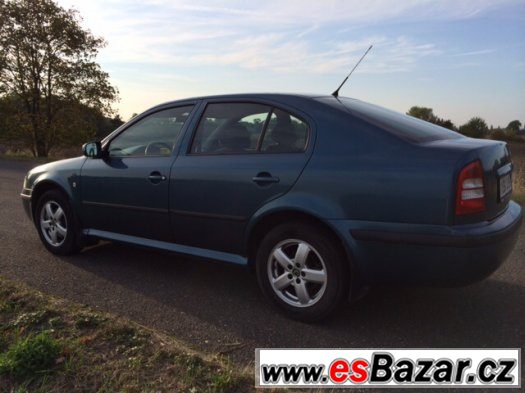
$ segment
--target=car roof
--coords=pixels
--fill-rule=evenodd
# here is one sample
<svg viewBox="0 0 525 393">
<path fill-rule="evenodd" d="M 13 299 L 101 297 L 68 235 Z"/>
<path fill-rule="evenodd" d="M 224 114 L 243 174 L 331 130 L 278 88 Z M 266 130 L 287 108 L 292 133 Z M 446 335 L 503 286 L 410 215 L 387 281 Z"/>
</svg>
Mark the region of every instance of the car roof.
<svg viewBox="0 0 525 393">
<path fill-rule="evenodd" d="M 151 109 L 162 107 L 185 102 L 203 100 L 221 100 L 219 99 L 231 100 L 240 99 L 238 100 L 260 99 L 275 100 L 284 103 L 291 103 L 296 102 L 299 100 L 314 100 L 323 98 L 324 99 L 331 98 L 335 100 L 334 96 L 323 94 L 293 93 L 237 93 L 235 94 L 209 95 L 205 96 L 197 96 L 168 101 L 155 106 Z"/>
<path fill-rule="evenodd" d="M 223 94 L 213 95 L 197 96 L 176 100 L 170 102 L 193 100 L 220 99 L 253 98 L 314 98 L 325 97 L 329 95 L 324 94 L 302 93 L 268 93 L 260 92 L 258 93 L 241 93 Z"/>
</svg>

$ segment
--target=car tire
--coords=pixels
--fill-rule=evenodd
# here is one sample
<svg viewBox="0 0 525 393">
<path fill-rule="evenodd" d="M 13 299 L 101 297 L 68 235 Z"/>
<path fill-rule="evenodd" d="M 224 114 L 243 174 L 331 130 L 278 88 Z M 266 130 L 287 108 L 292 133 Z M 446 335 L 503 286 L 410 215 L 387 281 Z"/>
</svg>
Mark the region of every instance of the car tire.
<svg viewBox="0 0 525 393">
<path fill-rule="evenodd" d="M 66 255 L 78 253 L 81 249 L 81 238 L 80 227 L 77 219 L 66 196 L 58 190 L 49 190 L 42 195 L 38 200 L 34 215 L 35 224 L 41 240 L 45 247 L 51 252 L 58 255 Z"/>
<path fill-rule="evenodd" d="M 279 309 L 292 318 L 304 321 L 316 321 L 324 318 L 335 311 L 349 293 L 350 278 L 349 265 L 344 252 L 335 238 L 329 233 L 319 226 L 303 221 L 284 224 L 277 226 L 264 237 L 259 245 L 256 258 L 256 268 L 259 285 L 264 293 Z"/>
</svg>

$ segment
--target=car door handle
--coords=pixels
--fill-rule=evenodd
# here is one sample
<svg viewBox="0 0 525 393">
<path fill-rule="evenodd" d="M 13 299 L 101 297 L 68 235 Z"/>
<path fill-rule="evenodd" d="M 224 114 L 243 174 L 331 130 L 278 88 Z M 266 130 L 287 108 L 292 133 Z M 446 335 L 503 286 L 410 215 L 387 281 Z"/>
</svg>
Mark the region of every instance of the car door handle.
<svg viewBox="0 0 525 393">
<path fill-rule="evenodd" d="M 279 177 L 272 176 L 270 173 L 266 172 L 261 172 L 252 178 L 252 181 L 258 184 L 277 183 L 280 181 Z"/>
<path fill-rule="evenodd" d="M 151 183 L 156 184 L 160 183 L 161 181 L 165 181 L 167 178 L 159 172 L 156 171 L 149 174 L 148 179 Z"/>
</svg>

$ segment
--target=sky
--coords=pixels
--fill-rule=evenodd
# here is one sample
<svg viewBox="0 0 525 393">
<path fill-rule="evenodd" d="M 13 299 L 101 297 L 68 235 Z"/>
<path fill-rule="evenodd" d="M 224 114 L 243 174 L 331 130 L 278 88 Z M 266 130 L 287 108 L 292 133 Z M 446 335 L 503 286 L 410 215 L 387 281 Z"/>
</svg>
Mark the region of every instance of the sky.
<svg viewBox="0 0 525 393">
<path fill-rule="evenodd" d="M 505 126 L 515 118 L 525 124 L 525 0 L 267 0 L 263 1 L 165 0 L 57 0 L 63 7 L 77 9 L 83 19 L 82 25 L 107 41 L 107 46 L 99 52 L 98 61 L 120 93 L 120 101 L 114 105 L 124 120 L 155 105 L 169 100 L 202 95 L 253 92 L 285 92 L 331 94 L 370 44 L 375 46 L 341 91 L 341 95 L 356 98 L 402 112 L 414 105 L 431 107 L 437 115 L 460 125 L 476 115 L 484 118 L 489 124 Z"/>
</svg>

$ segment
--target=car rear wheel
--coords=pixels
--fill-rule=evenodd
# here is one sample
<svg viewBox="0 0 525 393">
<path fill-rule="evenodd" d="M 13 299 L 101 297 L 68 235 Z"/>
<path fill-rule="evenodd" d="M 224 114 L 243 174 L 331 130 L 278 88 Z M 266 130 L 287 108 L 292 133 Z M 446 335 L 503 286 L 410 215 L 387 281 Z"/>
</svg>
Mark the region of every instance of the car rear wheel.
<svg viewBox="0 0 525 393">
<path fill-rule="evenodd" d="M 283 311 L 294 318 L 307 321 L 313 321 L 321 319 L 333 312 L 341 303 L 348 293 L 349 278 L 348 265 L 343 252 L 332 236 L 316 226 L 305 222 L 296 222 L 281 225 L 270 231 L 260 244 L 257 255 L 256 266 L 259 285 L 266 296 Z"/>
<path fill-rule="evenodd" d="M 79 240 L 80 233 L 76 218 L 66 197 L 60 192 L 56 190 L 51 190 L 44 193 L 38 201 L 34 216 L 37 229 L 40 237 L 45 247 L 54 254 L 65 255 L 79 252 L 81 248 Z"/>
</svg>

